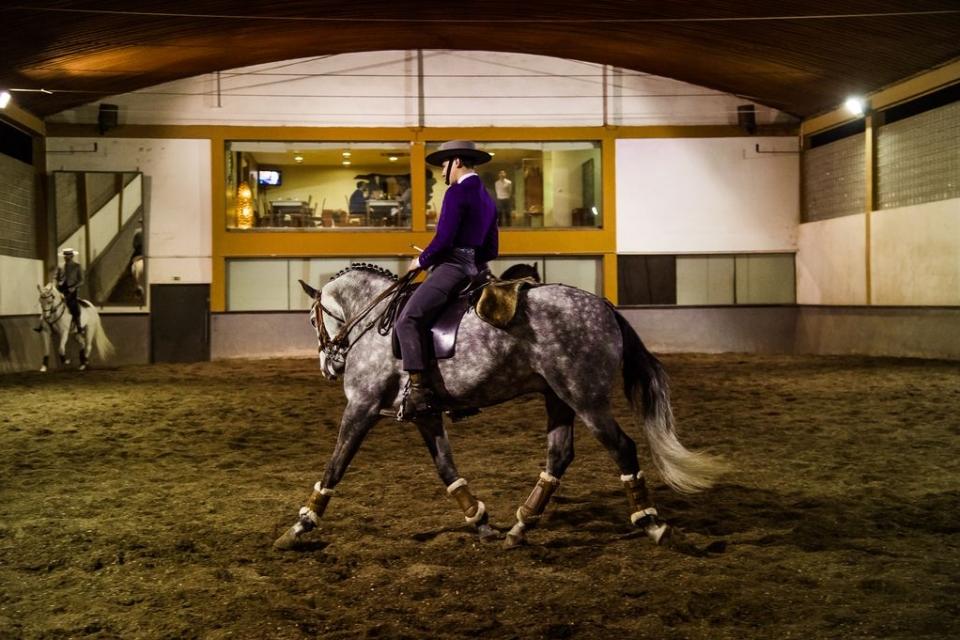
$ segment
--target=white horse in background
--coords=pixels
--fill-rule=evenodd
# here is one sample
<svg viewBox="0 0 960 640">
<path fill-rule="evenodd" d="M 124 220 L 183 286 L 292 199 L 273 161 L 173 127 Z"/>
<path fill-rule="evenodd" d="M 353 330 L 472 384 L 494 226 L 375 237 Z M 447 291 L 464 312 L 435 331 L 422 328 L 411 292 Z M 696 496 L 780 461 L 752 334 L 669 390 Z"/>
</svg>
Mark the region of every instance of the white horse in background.
<svg viewBox="0 0 960 640">
<path fill-rule="evenodd" d="M 99 315 L 93 304 L 86 300 L 79 300 L 81 333 L 77 332 L 73 325 L 72 318 L 63 296 L 51 282 L 43 287 L 37 286 L 40 293 L 41 317 L 41 332 L 44 342 L 44 358 L 40 372 L 47 372 L 51 344 L 54 333 L 59 339 L 58 353 L 62 364 L 70 364 L 70 360 L 66 357 L 66 346 L 69 336 L 73 333 L 80 345 L 80 370 L 85 370 L 90 353 L 95 348 L 101 360 L 109 358 L 114 352 L 114 347 L 103 331 Z"/>
</svg>

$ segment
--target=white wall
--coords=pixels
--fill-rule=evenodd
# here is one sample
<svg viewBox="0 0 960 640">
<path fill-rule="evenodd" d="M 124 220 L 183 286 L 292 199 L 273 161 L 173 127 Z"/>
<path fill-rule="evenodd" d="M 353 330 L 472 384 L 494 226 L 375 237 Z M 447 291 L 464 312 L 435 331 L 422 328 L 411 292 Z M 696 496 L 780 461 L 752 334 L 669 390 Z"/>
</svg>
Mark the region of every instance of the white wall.
<svg viewBox="0 0 960 640">
<path fill-rule="evenodd" d="M 211 149 L 209 140 L 158 139 L 63 138 L 51 137 L 47 139 L 47 171 L 141 171 L 144 177 L 144 207 L 146 215 L 146 231 L 147 275 L 150 283 L 209 283 L 211 279 Z M 96 145 L 96 152 L 88 151 Z"/>
<path fill-rule="evenodd" d="M 879 211 L 871 213 L 871 270 L 873 303 L 880 305 L 960 305 L 960 198 Z"/>
<path fill-rule="evenodd" d="M 43 262 L 40 260 L 0 255 L 0 273 L 2 277 L 0 284 L 0 316 L 32 314 L 40 314 L 39 293 L 36 286 L 44 284 Z"/>
<path fill-rule="evenodd" d="M 865 214 L 858 214 L 809 223 L 800 225 L 798 248 L 796 259 L 797 281 L 797 303 L 820 305 L 866 305 L 866 247 Z"/>
<path fill-rule="evenodd" d="M 799 159 L 796 140 L 773 137 L 746 137 L 709 139 L 621 139 L 616 142 L 617 253 L 680 253 L 774 251 L 788 252 L 796 250 L 799 218 Z M 777 151 L 783 153 L 757 153 L 756 144 L 763 151 Z"/>
<path fill-rule="evenodd" d="M 905 207 L 872 212 L 870 240 L 872 305 L 960 306 L 960 198 Z M 867 237 L 865 215 L 859 214 L 800 225 L 797 259 L 797 303 L 802 304 L 833 305 L 863 305 L 868 304 L 866 290 L 866 249 Z"/>
<path fill-rule="evenodd" d="M 736 105 L 750 103 L 743 98 L 664 78 L 573 60 L 523 54 L 476 51 L 424 50 L 424 126 L 571 126 L 687 124 L 737 124 Z M 120 124 L 209 124 L 319 126 L 416 126 L 420 125 L 417 51 L 379 51 L 290 60 L 224 71 L 218 76 L 210 73 L 102 100 L 119 105 Z M 52 116 L 51 121 L 95 123 L 99 101 Z M 789 120 L 782 112 L 755 104 L 758 124 Z M 604 75 L 607 82 L 607 115 L 604 119 Z"/>
</svg>

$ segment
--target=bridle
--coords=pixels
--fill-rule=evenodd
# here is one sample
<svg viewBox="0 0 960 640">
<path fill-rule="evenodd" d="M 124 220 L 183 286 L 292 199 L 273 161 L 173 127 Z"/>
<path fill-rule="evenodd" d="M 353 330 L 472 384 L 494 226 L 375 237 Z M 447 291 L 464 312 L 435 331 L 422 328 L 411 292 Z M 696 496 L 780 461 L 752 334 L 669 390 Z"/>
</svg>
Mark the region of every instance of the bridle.
<svg viewBox="0 0 960 640">
<path fill-rule="evenodd" d="M 56 297 L 52 291 L 48 292 L 41 292 L 40 299 L 41 297 L 42 319 L 52 327 L 58 322 L 65 312 L 66 308 L 65 302 L 62 297 L 59 302 L 55 304 L 49 309 L 45 308 L 42 300 L 50 299 L 56 300 Z M 52 320 L 50 316 L 56 313 L 59 309 L 59 313 Z"/>
<path fill-rule="evenodd" d="M 311 323 L 318 332 L 318 351 L 336 366 L 343 365 L 350 350 L 362 336 L 379 323 L 378 333 L 385 335 L 389 330 L 397 310 L 400 295 L 419 274 L 422 269 L 415 269 L 406 274 L 381 293 L 350 319 L 342 318 L 323 305 L 319 290 L 311 308 L 310 317 Z M 357 335 L 350 339 L 350 334 L 373 310 L 377 305 L 390 296 L 395 297 L 384 311 L 369 320 Z M 324 313 L 343 324 L 336 335 L 331 338 L 324 322 Z"/>
</svg>

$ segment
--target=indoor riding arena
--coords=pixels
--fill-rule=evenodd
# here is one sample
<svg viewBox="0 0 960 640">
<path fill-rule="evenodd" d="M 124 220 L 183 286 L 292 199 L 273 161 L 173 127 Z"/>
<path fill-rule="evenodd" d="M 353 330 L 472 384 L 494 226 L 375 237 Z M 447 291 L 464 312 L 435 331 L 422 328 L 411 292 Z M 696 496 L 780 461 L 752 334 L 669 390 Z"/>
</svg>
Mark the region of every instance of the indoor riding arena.
<svg viewBox="0 0 960 640">
<path fill-rule="evenodd" d="M 0 639 L 456 639 L 728 639 L 757 638 L 948 639 L 960 636 L 960 10 L 954 2 L 731 2 L 484 5 L 481 15 L 407 2 L 321 8 L 314 3 L 254 6 L 201 0 L 132 10 L 128 2 L 66 2 L 0 7 L 8 32 L 0 78 Z M 397 420 L 409 379 L 390 347 L 392 293 L 419 252 L 444 240 L 446 171 L 429 162 L 447 141 L 472 141 L 490 160 L 473 168 L 496 209 L 499 255 L 487 265 L 494 276 L 521 264 L 541 282 L 523 281 L 502 321 L 468 306 L 451 356 L 430 362 L 425 375 L 444 414 Z"/>
</svg>

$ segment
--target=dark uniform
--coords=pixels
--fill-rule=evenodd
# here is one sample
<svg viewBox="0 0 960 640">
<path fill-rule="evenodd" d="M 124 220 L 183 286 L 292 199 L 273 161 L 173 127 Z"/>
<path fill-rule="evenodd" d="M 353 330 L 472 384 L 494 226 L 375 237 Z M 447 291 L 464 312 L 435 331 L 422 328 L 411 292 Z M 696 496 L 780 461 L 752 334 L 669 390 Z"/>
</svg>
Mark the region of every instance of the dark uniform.
<svg viewBox="0 0 960 640">
<path fill-rule="evenodd" d="M 404 369 L 410 373 L 410 384 L 401 409 L 401 415 L 412 418 L 421 413 L 432 410 L 432 393 L 423 377 L 423 371 L 426 367 L 425 344 L 431 325 L 442 309 L 474 275 L 486 267 L 486 262 L 498 256 L 498 232 L 496 206 L 478 176 L 468 169 L 490 160 L 489 154 L 476 149 L 474 143 L 460 140 L 444 143 L 440 149 L 426 157 L 429 164 L 442 165 L 444 161 L 450 160 L 445 180 L 449 183 L 451 169 L 458 158 L 462 163 L 458 171 L 468 170 L 446 191 L 434 239 L 419 257 L 420 267 L 429 269 L 431 273 L 425 282 L 414 292 L 397 321 L 395 329 L 400 345 Z"/>
<path fill-rule="evenodd" d="M 74 325 L 79 333 L 81 329 L 80 322 L 79 289 L 84 280 L 83 271 L 79 264 L 70 260 L 66 260 L 64 265 L 58 268 L 55 275 L 56 287 L 63 295 L 67 306 L 73 319 Z"/>
</svg>

